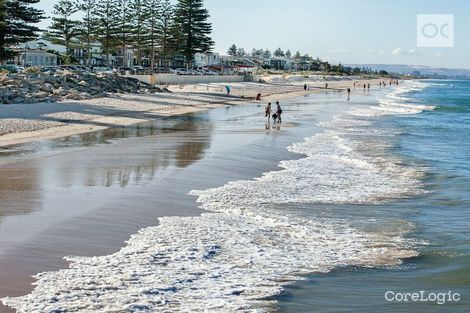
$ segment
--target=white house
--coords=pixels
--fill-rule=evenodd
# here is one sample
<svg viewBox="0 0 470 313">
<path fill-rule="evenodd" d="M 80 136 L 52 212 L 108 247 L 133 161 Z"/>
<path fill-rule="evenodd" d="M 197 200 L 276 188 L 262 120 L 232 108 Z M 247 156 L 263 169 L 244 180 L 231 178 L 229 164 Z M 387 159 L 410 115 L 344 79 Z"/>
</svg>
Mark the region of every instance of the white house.
<svg viewBox="0 0 470 313">
<path fill-rule="evenodd" d="M 18 53 L 13 60 L 14 64 L 22 66 L 57 66 L 57 55 L 41 50 L 33 50 L 29 49 L 23 50 L 15 49 Z"/>
<path fill-rule="evenodd" d="M 196 53 L 194 57 L 194 66 L 197 67 L 206 67 L 211 66 L 218 65 L 221 63 L 221 59 L 219 54 L 217 53 Z"/>
</svg>

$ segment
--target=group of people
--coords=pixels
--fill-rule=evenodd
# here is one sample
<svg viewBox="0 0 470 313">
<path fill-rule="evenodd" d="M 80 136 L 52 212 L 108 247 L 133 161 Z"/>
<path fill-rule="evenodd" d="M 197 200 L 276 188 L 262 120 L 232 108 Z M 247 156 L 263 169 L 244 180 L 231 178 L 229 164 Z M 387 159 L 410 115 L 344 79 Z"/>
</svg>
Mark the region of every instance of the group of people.
<svg viewBox="0 0 470 313">
<path fill-rule="evenodd" d="M 390 87 L 392 85 L 397 85 L 399 84 L 398 80 L 390 80 L 389 83 Z M 386 85 L 386 82 L 379 82 L 379 87 L 386 87 L 387 83 Z"/>
<path fill-rule="evenodd" d="M 276 109 L 275 113 L 272 114 L 273 110 L 272 112 L 271 102 L 269 102 L 265 108 L 265 118 L 266 116 L 268 123 L 272 117 L 274 123 L 281 123 L 282 121 L 281 114 L 282 116 L 282 110 L 279 101 L 276 101 Z"/>
</svg>

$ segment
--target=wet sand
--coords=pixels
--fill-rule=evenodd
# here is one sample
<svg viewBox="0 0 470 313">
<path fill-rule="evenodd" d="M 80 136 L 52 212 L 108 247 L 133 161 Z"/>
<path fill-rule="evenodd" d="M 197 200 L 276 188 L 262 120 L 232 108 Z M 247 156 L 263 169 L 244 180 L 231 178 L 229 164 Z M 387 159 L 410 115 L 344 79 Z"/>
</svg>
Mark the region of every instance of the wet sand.
<svg viewBox="0 0 470 313">
<path fill-rule="evenodd" d="M 219 186 L 231 180 L 252 178 L 277 167 L 279 160 L 301 157 L 286 151 L 285 146 L 314 133 L 317 128 L 315 121 L 326 115 L 330 116 L 348 105 L 343 94 L 331 93 L 320 97 L 315 107 L 302 103 L 301 97 L 284 107 L 284 122 L 290 126 L 266 130 L 262 116 L 263 106 L 250 104 L 222 108 L 178 117 L 160 118 L 153 121 L 125 127 L 119 127 L 58 139 L 35 142 L 11 148 L 11 154 L 0 159 L 0 297 L 26 294 L 32 289 L 33 275 L 39 272 L 67 267 L 62 258 L 66 255 L 104 255 L 117 251 L 129 237 L 143 227 L 155 225 L 157 217 L 172 215 L 194 215 L 202 213 L 188 191 Z M 0 312 L 10 312 L 4 307 L 0 307 Z"/>
</svg>

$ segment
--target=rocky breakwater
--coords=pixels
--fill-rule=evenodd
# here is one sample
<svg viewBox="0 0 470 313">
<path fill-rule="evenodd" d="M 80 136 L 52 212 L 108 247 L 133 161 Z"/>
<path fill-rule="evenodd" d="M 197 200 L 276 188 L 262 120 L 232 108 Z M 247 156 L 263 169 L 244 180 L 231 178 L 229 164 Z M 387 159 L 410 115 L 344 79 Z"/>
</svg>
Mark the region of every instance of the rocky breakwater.
<svg viewBox="0 0 470 313">
<path fill-rule="evenodd" d="M 162 88 L 145 83 L 133 78 L 123 77 L 113 74 L 97 74 L 85 72 L 63 72 L 52 74 L 43 73 L 25 74 L 9 74 L 0 76 L 0 103 L 6 104 L 48 102 L 54 102 L 62 100 L 81 100 L 91 98 L 105 97 L 114 93 L 145 93 L 168 92 L 167 88 Z"/>
</svg>

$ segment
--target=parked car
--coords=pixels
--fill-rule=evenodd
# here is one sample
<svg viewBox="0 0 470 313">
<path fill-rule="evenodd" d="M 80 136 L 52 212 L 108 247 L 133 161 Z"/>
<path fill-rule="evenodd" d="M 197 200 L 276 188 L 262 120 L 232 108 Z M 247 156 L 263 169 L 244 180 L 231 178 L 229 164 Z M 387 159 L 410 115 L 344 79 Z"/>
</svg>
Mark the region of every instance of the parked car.
<svg viewBox="0 0 470 313">
<path fill-rule="evenodd" d="M 220 72 L 213 70 L 208 69 L 208 70 L 205 71 L 206 75 L 220 75 Z"/>
<path fill-rule="evenodd" d="M 193 75 L 205 75 L 205 72 L 202 70 L 195 69 L 191 70 L 191 71 Z"/>
<path fill-rule="evenodd" d="M 115 69 L 107 67 L 95 67 L 94 66 L 93 71 L 97 73 L 107 74 L 111 74 L 115 73 Z"/>
<path fill-rule="evenodd" d="M 184 68 L 176 68 L 178 69 L 174 69 L 176 70 L 176 74 L 181 75 L 193 75 L 193 72 L 191 70 Z"/>
<path fill-rule="evenodd" d="M 164 67 L 156 67 L 155 69 L 155 73 L 171 73 L 171 69 Z"/>
</svg>

